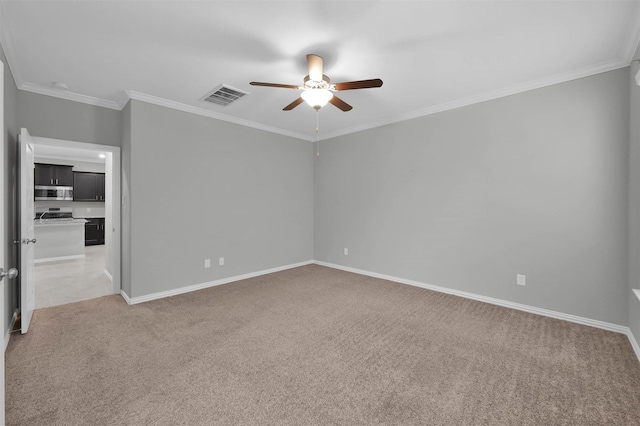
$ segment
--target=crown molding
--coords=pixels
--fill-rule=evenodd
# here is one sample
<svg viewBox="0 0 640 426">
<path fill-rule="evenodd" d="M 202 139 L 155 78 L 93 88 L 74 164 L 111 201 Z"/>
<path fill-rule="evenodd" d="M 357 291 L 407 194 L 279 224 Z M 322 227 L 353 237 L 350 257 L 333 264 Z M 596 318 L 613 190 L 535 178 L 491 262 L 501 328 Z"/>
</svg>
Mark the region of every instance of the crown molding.
<svg viewBox="0 0 640 426">
<path fill-rule="evenodd" d="M 52 87 L 48 87 L 28 82 L 18 85 L 18 89 L 30 92 L 59 98 L 82 103 L 100 107 L 118 110 L 122 109 L 117 102 L 95 97 L 72 92 L 56 89 Z"/>
<path fill-rule="evenodd" d="M 325 140 L 395 123 L 438 113 L 537 89 L 611 71 L 629 66 L 629 62 L 625 60 L 616 60 L 544 78 L 506 88 L 483 93 L 478 95 L 383 119 L 322 134 L 319 140 Z M 117 110 L 122 110 L 131 99 L 148 103 L 180 111 L 225 121 L 240 125 L 311 142 L 316 142 L 314 137 L 259 123 L 226 115 L 209 110 L 130 90 L 123 91 L 116 101 L 112 101 L 46 87 L 30 83 L 22 83 L 18 89 Z M 640 24 L 637 30 L 640 38 Z"/>
<path fill-rule="evenodd" d="M 130 100 L 130 98 L 126 90 L 123 90 L 116 101 L 118 105 L 120 110 L 124 109 Z"/>
<path fill-rule="evenodd" d="M 240 125 L 299 139 L 309 141 L 314 140 L 307 135 L 305 135 L 247 120 L 238 118 L 201 108 L 196 107 L 138 92 L 132 91 L 126 91 L 128 98 L 165 107 L 172 109 L 194 114 L 229 122 Z"/>
<path fill-rule="evenodd" d="M 622 60 L 616 60 L 581 69 L 544 78 L 505 88 L 487 92 L 473 96 L 441 104 L 415 111 L 390 117 L 386 119 L 378 120 L 347 128 L 335 131 L 324 133 L 320 140 L 324 140 L 375 128 L 390 124 L 430 115 L 475 104 L 509 96 L 562 83 L 611 71 L 629 66 L 629 62 Z"/>
<path fill-rule="evenodd" d="M 18 55 L 14 47 L 13 37 L 10 27 L 3 22 L 4 15 L 2 2 L 0 0 L 0 40 L 16 85 L 17 89 L 87 104 L 121 111 L 127 104 L 132 99 L 189 113 L 216 119 L 310 142 L 315 142 L 315 137 L 219 113 L 209 110 L 130 90 L 123 91 L 117 100 L 113 101 L 57 89 L 23 81 L 19 65 Z M 616 60 L 553 76 L 477 95 L 382 119 L 322 134 L 319 140 L 325 140 L 395 123 L 438 113 L 537 89 L 626 67 L 629 65 L 640 42 L 640 13 L 633 22 L 626 41 L 621 51 L 622 59 Z"/>
</svg>

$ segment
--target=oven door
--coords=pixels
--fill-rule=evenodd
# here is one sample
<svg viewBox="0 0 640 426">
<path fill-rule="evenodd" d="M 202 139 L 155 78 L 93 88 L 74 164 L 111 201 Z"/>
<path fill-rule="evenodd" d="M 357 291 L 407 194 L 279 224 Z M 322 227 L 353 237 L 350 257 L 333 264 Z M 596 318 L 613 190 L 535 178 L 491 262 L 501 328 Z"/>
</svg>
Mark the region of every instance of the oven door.
<svg viewBox="0 0 640 426">
<path fill-rule="evenodd" d="M 73 187 L 51 186 L 34 186 L 34 200 L 39 201 L 55 200 L 66 201 L 73 201 Z"/>
</svg>

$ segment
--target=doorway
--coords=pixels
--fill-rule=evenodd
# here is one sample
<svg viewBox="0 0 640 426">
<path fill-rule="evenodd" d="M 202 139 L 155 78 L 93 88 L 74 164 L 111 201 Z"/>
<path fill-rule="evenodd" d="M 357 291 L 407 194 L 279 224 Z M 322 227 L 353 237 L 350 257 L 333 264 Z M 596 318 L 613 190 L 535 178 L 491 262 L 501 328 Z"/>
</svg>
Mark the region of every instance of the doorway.
<svg viewBox="0 0 640 426">
<path fill-rule="evenodd" d="M 34 265 L 35 309 L 43 308 L 120 293 L 120 172 L 120 147 L 115 147 L 45 138 L 33 137 L 34 163 L 54 165 L 59 168 L 73 168 L 74 188 L 80 190 L 79 183 L 93 177 L 100 180 L 104 192 L 95 201 L 79 196 L 63 200 L 35 200 L 36 216 L 44 215 L 41 220 L 36 220 L 35 234 L 39 244 L 35 245 L 36 251 Z M 71 247 L 63 247 L 66 251 L 57 251 L 56 238 L 73 238 Z M 66 223 L 61 217 L 70 218 Z"/>
</svg>

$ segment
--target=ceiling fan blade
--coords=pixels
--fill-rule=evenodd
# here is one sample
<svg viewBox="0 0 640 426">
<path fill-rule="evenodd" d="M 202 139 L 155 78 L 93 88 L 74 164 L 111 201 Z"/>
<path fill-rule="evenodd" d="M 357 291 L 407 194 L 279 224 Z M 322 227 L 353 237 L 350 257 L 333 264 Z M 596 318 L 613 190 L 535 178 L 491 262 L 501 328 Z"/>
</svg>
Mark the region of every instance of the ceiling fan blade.
<svg viewBox="0 0 640 426">
<path fill-rule="evenodd" d="M 344 90 L 349 90 L 369 88 L 375 88 L 383 86 L 383 81 L 380 79 L 370 79 L 368 80 L 364 80 L 347 82 L 337 83 L 335 85 L 335 90 L 339 91 Z"/>
<path fill-rule="evenodd" d="M 304 101 L 302 97 L 299 97 L 291 103 L 285 107 L 284 106 L 283 111 L 289 111 L 296 107 Z"/>
<path fill-rule="evenodd" d="M 348 104 L 341 99 L 334 95 L 328 102 L 345 112 L 352 110 L 352 106 Z"/>
<path fill-rule="evenodd" d="M 309 73 L 309 77 L 312 81 L 321 82 L 323 79 L 323 58 L 317 55 L 313 54 L 307 54 L 307 60 Z"/>
<path fill-rule="evenodd" d="M 273 83 L 255 82 L 251 82 L 248 84 L 255 86 L 259 86 L 272 87 L 281 88 L 296 89 L 296 91 L 299 87 L 295 85 L 277 84 Z"/>
</svg>

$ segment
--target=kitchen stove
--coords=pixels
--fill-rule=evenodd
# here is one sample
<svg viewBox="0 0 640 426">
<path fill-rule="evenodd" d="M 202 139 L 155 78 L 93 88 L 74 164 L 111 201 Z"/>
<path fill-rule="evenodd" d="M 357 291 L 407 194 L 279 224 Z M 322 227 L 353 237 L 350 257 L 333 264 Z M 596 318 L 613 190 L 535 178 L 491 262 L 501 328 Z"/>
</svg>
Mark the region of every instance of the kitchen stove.
<svg viewBox="0 0 640 426">
<path fill-rule="evenodd" d="M 72 207 L 58 207 L 56 208 L 50 208 L 44 211 L 36 212 L 35 220 L 50 222 L 67 221 L 74 221 Z"/>
</svg>

